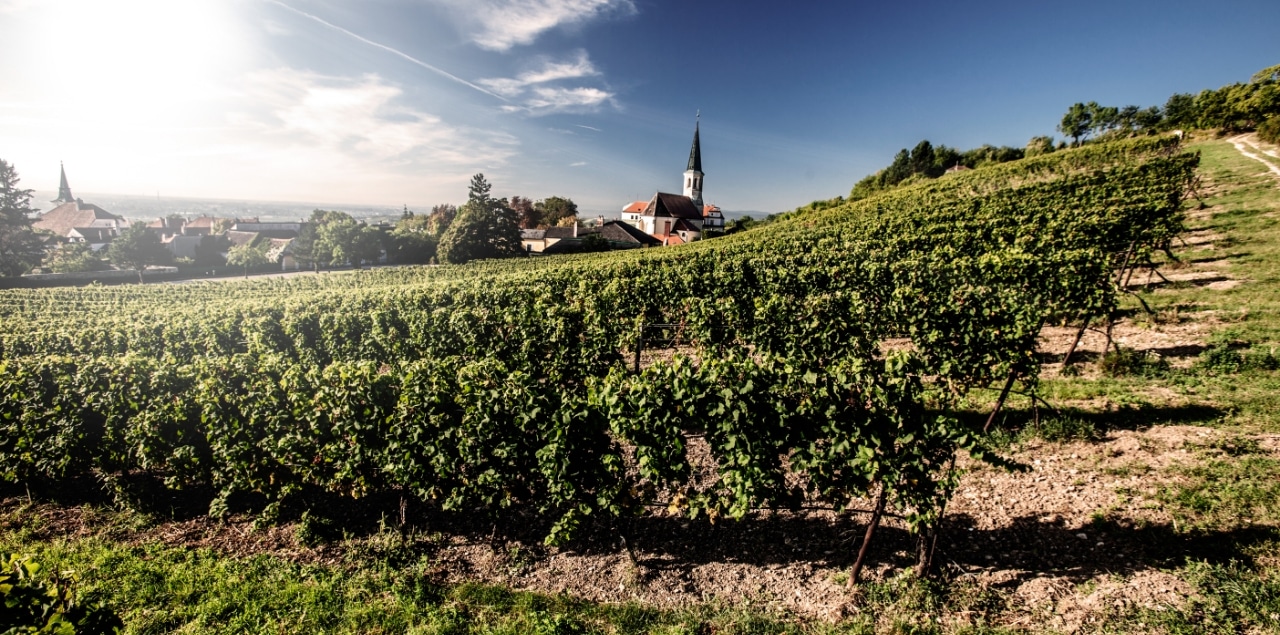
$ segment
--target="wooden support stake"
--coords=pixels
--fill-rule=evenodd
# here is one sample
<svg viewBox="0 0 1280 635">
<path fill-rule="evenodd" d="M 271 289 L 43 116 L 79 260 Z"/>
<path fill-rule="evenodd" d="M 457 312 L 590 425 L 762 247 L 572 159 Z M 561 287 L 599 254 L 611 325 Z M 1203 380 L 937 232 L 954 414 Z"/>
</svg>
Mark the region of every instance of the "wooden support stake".
<svg viewBox="0 0 1280 635">
<path fill-rule="evenodd" d="M 641 325 L 639 331 L 635 354 L 634 369 L 635 375 L 640 373 L 641 354 L 644 344 L 644 325 Z"/>
<path fill-rule="evenodd" d="M 1070 364 L 1072 357 L 1081 341 L 1082 338 L 1092 319 L 1092 316 L 1088 316 L 1081 326 L 1076 335 L 1071 346 L 1063 358 L 1063 364 L 1064 368 Z"/>
<path fill-rule="evenodd" d="M 988 431 L 999 413 L 1015 381 L 1015 374 L 1011 371 L 1001 392 L 995 407 L 984 425 L 983 430 L 984 434 Z"/>
<path fill-rule="evenodd" d="M 887 502 L 887 488 L 882 484 L 871 519 L 869 523 L 847 584 L 850 589 L 859 582 L 861 571 L 867 556 L 874 533 L 880 522 Z"/>
</svg>

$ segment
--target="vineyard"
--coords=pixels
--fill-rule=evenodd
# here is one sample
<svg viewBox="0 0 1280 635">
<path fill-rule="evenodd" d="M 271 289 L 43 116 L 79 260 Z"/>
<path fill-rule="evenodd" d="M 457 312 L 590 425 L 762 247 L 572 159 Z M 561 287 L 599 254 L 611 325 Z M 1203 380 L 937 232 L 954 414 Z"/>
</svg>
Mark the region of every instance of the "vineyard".
<svg viewBox="0 0 1280 635">
<path fill-rule="evenodd" d="M 871 511 L 854 579 L 882 514 L 899 513 L 919 538 L 918 571 L 928 573 L 939 519 L 956 485 L 955 457 L 959 451 L 993 465 L 1018 468 L 995 451 L 986 434 L 994 413 L 966 410 L 977 391 L 996 389 L 999 409 L 1014 382 L 1034 388 L 1043 360 L 1035 350 L 1045 324 L 1106 323 L 1121 299 L 1125 270 L 1169 245 L 1183 228 L 1183 200 L 1194 184 L 1198 156 L 1180 150 L 1177 138 L 1151 138 L 1085 147 L 947 177 L 828 209 L 803 211 L 759 229 L 677 248 L 214 285 L 185 285 L 0 291 L 0 479 L 35 489 L 85 479 L 151 478 L 172 491 L 210 491 L 209 515 L 222 516 L 246 504 L 265 521 L 295 512 L 309 490 L 353 498 L 393 493 L 448 510 L 518 508 L 543 519 L 548 543 L 565 543 L 590 522 L 625 530 L 625 520 L 657 509 L 708 522 L 741 518 L 757 509 L 820 506 Z M 674 356 L 634 368 L 645 325 L 667 325 L 681 343 Z M 695 436 L 709 446 L 715 475 L 703 479 L 688 455 Z"/>
</svg>

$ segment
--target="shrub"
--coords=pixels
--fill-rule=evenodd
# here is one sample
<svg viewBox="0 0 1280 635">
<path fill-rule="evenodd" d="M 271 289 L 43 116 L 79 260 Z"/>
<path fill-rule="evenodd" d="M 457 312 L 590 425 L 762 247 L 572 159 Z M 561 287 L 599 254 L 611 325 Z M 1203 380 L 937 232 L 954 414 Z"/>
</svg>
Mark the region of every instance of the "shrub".
<svg viewBox="0 0 1280 635">
<path fill-rule="evenodd" d="M 1271 143 L 1280 144 L 1280 115 L 1270 117 L 1256 128 L 1259 139 Z"/>
<path fill-rule="evenodd" d="M 1107 353 L 1100 361 L 1101 370 L 1105 375 L 1113 377 L 1127 376 L 1156 377 L 1165 375 L 1170 369 L 1168 361 L 1156 354 L 1150 352 L 1131 349 L 1124 349 L 1117 347 L 1116 351 Z"/>
<path fill-rule="evenodd" d="M 74 590 L 75 578 L 64 574 L 51 576 L 47 584 L 34 580 L 41 568 L 38 564 L 17 555 L 0 553 L 0 609 L 0 633 L 115 633 L 123 629 L 123 622 L 114 612 L 100 604 L 79 601 Z"/>
</svg>

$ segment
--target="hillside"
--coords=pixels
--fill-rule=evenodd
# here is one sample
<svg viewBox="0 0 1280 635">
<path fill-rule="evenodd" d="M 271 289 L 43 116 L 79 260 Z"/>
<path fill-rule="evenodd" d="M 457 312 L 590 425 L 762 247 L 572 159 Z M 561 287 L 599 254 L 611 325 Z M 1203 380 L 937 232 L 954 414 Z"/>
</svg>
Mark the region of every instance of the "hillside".
<svg viewBox="0 0 1280 635">
<path fill-rule="evenodd" d="M 839 366 L 849 351 L 828 351 L 832 337 L 867 348 L 858 355 L 882 364 L 899 349 L 920 352 L 932 383 L 947 375 L 968 386 L 953 404 L 934 392 L 923 403 L 979 423 L 991 412 L 1010 367 L 1024 370 L 984 446 L 1030 468 L 1016 473 L 966 457 L 939 526 L 938 582 L 915 583 L 909 518 L 887 517 L 870 554 L 864 587 L 846 587 L 874 488 L 847 510 L 799 509 L 764 488 L 750 491 L 741 521 L 706 524 L 707 512 L 732 514 L 739 499 L 718 500 L 714 480 L 724 451 L 711 431 L 687 439 L 693 493 L 708 496 L 702 517 L 668 499 L 641 499 L 680 513 L 649 513 L 623 533 L 640 566 L 636 569 L 608 526 L 591 526 L 564 547 L 542 546 L 546 522 L 508 513 L 475 514 L 404 502 L 403 489 L 340 502 L 347 512 L 262 521 L 261 504 L 245 503 L 222 521 L 104 472 L 103 462 L 83 469 L 109 486 L 91 495 L 50 488 L 7 492 L 0 548 L 39 555 L 54 567 L 94 572 L 89 586 L 127 608 L 132 630 L 206 629 L 231 616 L 247 631 L 278 622 L 343 631 L 417 628 L 424 632 L 986 632 L 1000 629 L 1075 632 L 1266 631 L 1280 626 L 1280 414 L 1275 347 L 1280 341 L 1280 180 L 1262 164 L 1280 165 L 1264 144 L 1248 158 L 1227 141 L 1204 139 L 1185 148 L 1200 153 L 1199 182 L 1185 215 L 1141 216 L 1170 193 L 1159 181 L 1124 190 L 1121 178 L 1145 178 L 1161 148 L 1145 142 L 1093 147 L 946 177 L 827 210 L 798 214 L 764 228 L 659 254 L 614 254 L 539 262 L 239 284 L 211 289 L 45 291 L 4 293 L 3 355 L 10 371 L 37 355 L 92 356 L 103 369 L 120 362 L 156 374 L 187 357 L 256 355 L 269 375 L 281 349 L 365 386 L 353 359 L 399 365 L 401 356 L 445 353 L 438 342 L 405 348 L 424 325 L 410 312 L 464 311 L 473 324 L 491 324 L 483 299 L 497 296 L 509 315 L 527 292 L 577 330 L 544 333 L 542 341 L 610 342 L 600 361 L 555 359 L 489 342 L 533 373 L 573 381 L 629 360 L 626 333 L 639 321 L 674 323 L 700 316 L 733 323 L 760 363 L 767 362 L 777 316 L 849 320 L 836 334 L 824 328 L 775 348 L 791 363 Z M 755 316 L 697 281 L 711 274 L 733 289 L 743 271 L 780 272 L 763 297 L 792 302 Z M 1103 293 L 1095 282 L 1137 238 L 1127 223 L 1146 221 L 1150 260 L 1123 277 L 1135 295 Z M 1070 370 L 1059 363 L 1084 316 L 1103 314 L 1119 301 L 1111 334 L 1122 352 L 1104 355 L 1105 325 L 1086 333 Z M 677 351 L 707 365 L 727 342 L 716 330 L 692 327 Z M 641 376 L 697 387 L 698 376 L 658 357 Z M 557 324 L 527 315 L 494 327 L 509 339 Z M 675 279 L 656 300 L 628 290 L 619 280 Z M 355 476 L 302 473 L 298 486 L 363 483 L 358 463 Z M 303 308 L 322 314 L 314 342 L 291 335 Z M 593 312 L 637 310 L 643 317 L 613 326 Z M 454 316 L 436 333 L 479 334 Z M 507 592 L 502 587 L 579 597 L 599 604 Z M 178 455 L 154 456 L 171 477 L 183 469 Z M 954 303 L 972 302 L 987 312 L 954 316 Z M 208 500 L 210 483 L 190 476 L 197 500 Z M 976 339 L 959 346 L 950 337 L 963 328 Z M 220 377 L 244 382 L 230 361 Z M 1085 272 L 1079 279 L 1060 274 L 1068 264 Z M 303 372 L 285 368 L 281 377 L 296 382 Z"/>
</svg>

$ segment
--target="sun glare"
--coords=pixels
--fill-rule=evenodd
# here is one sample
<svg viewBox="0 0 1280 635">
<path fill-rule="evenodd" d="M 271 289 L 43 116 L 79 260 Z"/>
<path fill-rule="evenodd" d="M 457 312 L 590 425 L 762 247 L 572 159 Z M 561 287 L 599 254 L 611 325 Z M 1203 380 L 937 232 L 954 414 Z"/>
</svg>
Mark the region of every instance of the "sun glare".
<svg viewBox="0 0 1280 635">
<path fill-rule="evenodd" d="M 186 109 L 200 109 L 201 102 L 209 100 L 245 56 L 248 43 L 234 19 L 234 10 L 243 3 L 232 0 L 52 0 L 34 5 L 35 38 L 39 45 L 32 61 L 47 94 L 63 97 L 57 103 L 74 125 L 179 125 Z"/>
</svg>

